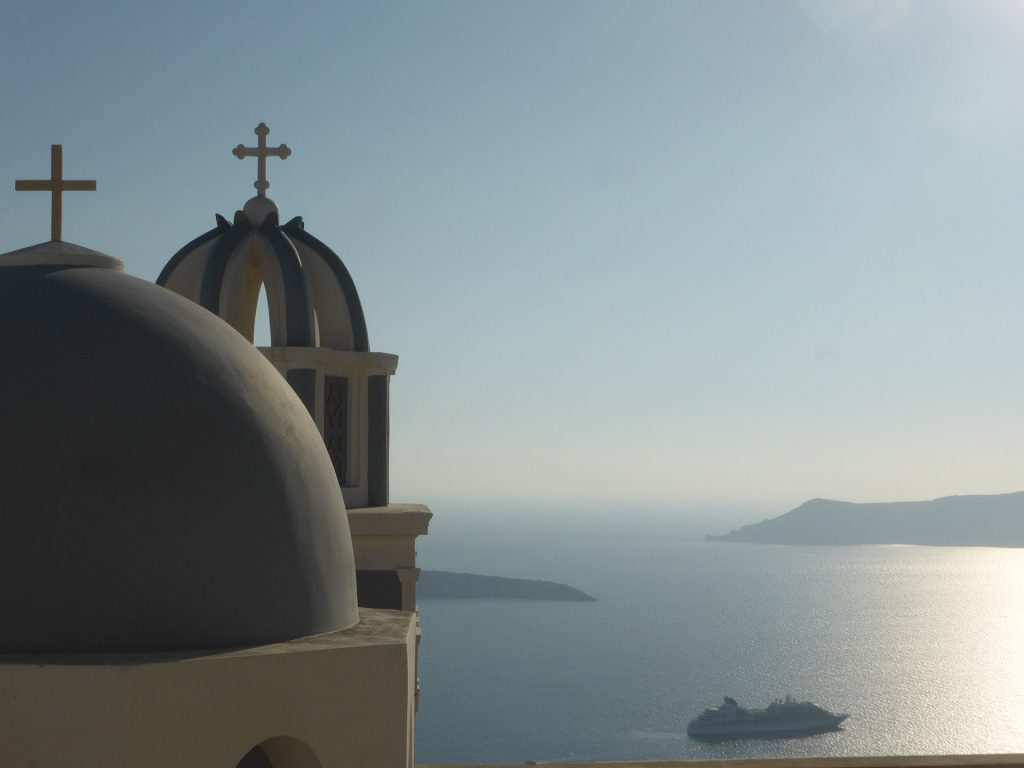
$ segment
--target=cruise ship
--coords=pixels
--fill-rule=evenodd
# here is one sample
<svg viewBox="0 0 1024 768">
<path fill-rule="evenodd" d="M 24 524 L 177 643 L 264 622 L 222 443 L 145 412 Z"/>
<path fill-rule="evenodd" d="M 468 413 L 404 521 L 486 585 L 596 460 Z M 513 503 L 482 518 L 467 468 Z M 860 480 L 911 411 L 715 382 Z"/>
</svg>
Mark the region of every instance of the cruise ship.
<svg viewBox="0 0 1024 768">
<path fill-rule="evenodd" d="M 695 739 L 718 740 L 744 737 L 771 738 L 814 734 L 836 729 L 847 718 L 848 714 L 834 714 L 810 702 L 799 702 L 787 695 L 784 699 L 777 699 L 763 709 L 748 709 L 741 706 L 733 698 L 726 696 L 723 704 L 706 709 L 687 725 L 687 734 Z"/>
</svg>

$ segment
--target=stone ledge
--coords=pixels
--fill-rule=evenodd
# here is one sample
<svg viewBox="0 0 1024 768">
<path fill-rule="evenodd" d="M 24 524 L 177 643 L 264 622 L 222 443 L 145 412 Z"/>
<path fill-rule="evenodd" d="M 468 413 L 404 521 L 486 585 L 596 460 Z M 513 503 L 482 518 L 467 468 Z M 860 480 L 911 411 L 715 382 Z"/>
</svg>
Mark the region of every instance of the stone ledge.
<svg viewBox="0 0 1024 768">
<path fill-rule="evenodd" d="M 256 347 L 273 363 L 282 365 L 295 364 L 306 366 L 320 365 L 345 368 L 370 375 L 374 374 L 389 375 L 396 373 L 398 363 L 398 356 L 390 353 L 374 352 L 359 352 L 335 350 L 322 347 Z"/>
<path fill-rule="evenodd" d="M 148 653 L 11 655 L 0 655 L 0 668 L 14 666 L 70 666 L 93 667 L 134 666 L 217 660 L 246 657 L 317 652 L 342 648 L 387 645 L 400 645 L 405 643 L 413 617 L 410 613 L 394 610 L 359 608 L 360 622 L 353 627 L 271 644 L 238 648 Z"/>
<path fill-rule="evenodd" d="M 384 507 L 370 507 L 347 510 L 351 534 L 355 536 L 413 536 L 426 535 L 432 514 L 427 506 L 419 504 L 391 504 Z"/>
</svg>

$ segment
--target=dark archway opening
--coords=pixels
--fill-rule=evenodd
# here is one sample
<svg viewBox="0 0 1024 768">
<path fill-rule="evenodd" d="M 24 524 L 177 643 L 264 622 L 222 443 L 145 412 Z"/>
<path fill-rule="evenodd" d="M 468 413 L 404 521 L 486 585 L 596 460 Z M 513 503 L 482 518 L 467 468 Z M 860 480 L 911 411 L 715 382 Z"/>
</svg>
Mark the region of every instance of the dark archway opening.
<svg viewBox="0 0 1024 768">
<path fill-rule="evenodd" d="M 322 768 L 321 763 L 311 748 L 300 740 L 287 736 L 279 736 L 263 741 L 244 755 L 235 768 Z"/>
<path fill-rule="evenodd" d="M 275 768 L 262 747 L 258 746 L 252 749 L 241 759 L 236 768 Z"/>
</svg>

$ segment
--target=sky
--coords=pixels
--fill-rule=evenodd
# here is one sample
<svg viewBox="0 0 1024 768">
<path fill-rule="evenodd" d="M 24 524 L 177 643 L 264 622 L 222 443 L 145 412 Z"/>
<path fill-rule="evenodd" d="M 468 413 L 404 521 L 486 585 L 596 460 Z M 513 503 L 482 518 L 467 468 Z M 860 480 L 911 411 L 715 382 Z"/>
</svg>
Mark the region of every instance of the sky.
<svg viewBox="0 0 1024 768">
<path fill-rule="evenodd" d="M 392 499 L 496 509 L 661 510 L 680 516 L 718 509 L 755 521 L 815 497 L 878 501 L 1024 490 L 1024 226 L 1024 3 L 1007 0 L 705 0 L 559 0 L 388 2 L 52 2 L 5 0 L 0 44 L 0 252 L 48 239 L 47 196 L 14 192 L 14 180 L 48 177 L 50 143 L 63 143 L 65 178 L 98 179 L 98 192 L 65 194 L 64 239 L 122 258 L 129 273 L 152 281 L 176 250 L 251 197 L 256 164 L 230 155 L 261 120 L 294 152 L 286 161 L 269 160 L 270 197 L 342 256 L 360 291 L 373 349 L 401 356 L 391 388 Z"/>
</svg>

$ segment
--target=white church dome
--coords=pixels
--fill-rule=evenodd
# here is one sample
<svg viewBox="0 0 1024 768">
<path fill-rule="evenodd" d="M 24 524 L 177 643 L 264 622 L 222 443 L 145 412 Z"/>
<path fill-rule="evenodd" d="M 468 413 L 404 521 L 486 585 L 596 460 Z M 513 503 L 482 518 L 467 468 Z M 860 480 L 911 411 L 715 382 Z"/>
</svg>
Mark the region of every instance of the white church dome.
<svg viewBox="0 0 1024 768">
<path fill-rule="evenodd" d="M 54 242 L 0 256 L 0 465 L 0 612 L 0 654 L 183 651 L 269 643 L 350 627 L 358 622 L 352 544 L 341 491 L 318 429 L 288 384 L 256 349 L 217 317 L 177 294 L 120 272 L 115 259 Z"/>
</svg>

